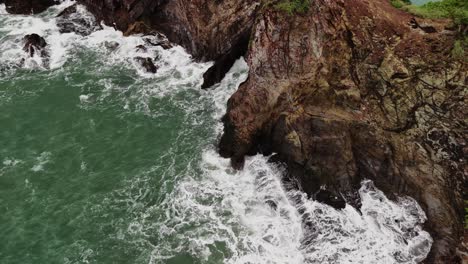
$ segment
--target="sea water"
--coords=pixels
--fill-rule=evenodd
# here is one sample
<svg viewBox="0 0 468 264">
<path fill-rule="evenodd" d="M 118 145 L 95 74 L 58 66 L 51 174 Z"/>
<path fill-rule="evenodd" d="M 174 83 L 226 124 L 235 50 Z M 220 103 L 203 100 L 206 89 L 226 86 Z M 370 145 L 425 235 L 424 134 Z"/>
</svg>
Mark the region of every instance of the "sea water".
<svg viewBox="0 0 468 264">
<path fill-rule="evenodd" d="M 0 6 L 0 263 L 36 264 L 45 263 L 170 263 L 179 264 L 202 263 L 284 263 L 290 264 L 313 263 L 418 263 L 426 257 L 432 244 L 431 236 L 421 228 L 427 217 L 418 204 L 408 196 L 392 202 L 369 181 L 363 182 L 360 191 L 363 206 L 359 211 L 350 206 L 337 210 L 307 198 L 305 194 L 289 188 L 283 180 L 283 169 L 267 162 L 268 158 L 260 155 L 248 158 L 242 171 L 234 171 L 227 160 L 218 155 L 215 147 L 223 128 L 220 120 L 226 109 L 226 102 L 248 75 L 248 66 L 242 58 L 238 61 L 220 84 L 207 91 L 200 90 L 203 72 L 212 64 L 195 62 L 179 45 L 167 50 L 149 45 L 139 36 L 124 37 L 122 33 L 104 25 L 103 29 L 84 37 L 73 33 L 60 34 L 56 25 L 56 14 L 74 2 L 66 1 L 41 14 L 33 16 L 10 15 Z M 47 42 L 48 60 L 38 56 L 30 58 L 22 50 L 22 37 L 31 33 L 41 34 Z M 148 74 L 135 62 L 134 57 L 152 57 L 159 68 L 157 74 Z M 94 19 L 83 7 L 78 7 L 80 14 L 87 19 Z M 137 45 L 145 45 L 147 50 L 135 49 Z"/>
</svg>

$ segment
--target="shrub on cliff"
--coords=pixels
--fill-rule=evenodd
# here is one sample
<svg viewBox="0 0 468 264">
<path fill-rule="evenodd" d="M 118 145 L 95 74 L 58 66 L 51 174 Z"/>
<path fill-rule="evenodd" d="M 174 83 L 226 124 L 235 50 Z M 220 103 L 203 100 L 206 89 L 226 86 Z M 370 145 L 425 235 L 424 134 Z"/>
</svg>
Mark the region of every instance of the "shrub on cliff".
<svg viewBox="0 0 468 264">
<path fill-rule="evenodd" d="M 291 15 L 297 13 L 304 13 L 308 11 L 310 6 L 311 0 L 283 0 L 275 5 L 276 8 L 284 11 Z"/>
</svg>

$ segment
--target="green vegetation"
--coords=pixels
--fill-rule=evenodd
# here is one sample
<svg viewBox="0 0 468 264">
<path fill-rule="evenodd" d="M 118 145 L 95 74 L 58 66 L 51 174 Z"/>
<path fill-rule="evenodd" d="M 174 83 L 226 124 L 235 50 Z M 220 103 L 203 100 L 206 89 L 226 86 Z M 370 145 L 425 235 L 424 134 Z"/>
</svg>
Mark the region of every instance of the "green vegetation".
<svg viewBox="0 0 468 264">
<path fill-rule="evenodd" d="M 308 11 L 310 6 L 311 0 L 283 0 L 278 3 L 274 6 L 278 9 L 286 12 L 291 15 L 292 15 L 296 13 L 304 13 Z"/>
<path fill-rule="evenodd" d="M 421 6 L 416 6 L 411 4 L 410 0 L 391 0 L 392 5 L 398 8 L 402 9 L 411 13 L 418 16 L 428 18 L 434 19 L 441 18 L 451 18 L 456 25 L 468 25 L 468 1 L 464 0 L 445 0 L 437 2 L 430 2 Z"/>
<path fill-rule="evenodd" d="M 468 229 L 468 200 L 466 200 L 464 201 L 465 207 L 465 229 Z"/>
<path fill-rule="evenodd" d="M 463 58 L 464 52 L 464 46 L 466 46 L 467 40 L 466 38 L 465 41 L 463 41 L 459 40 L 455 41 L 454 46 L 452 50 L 452 56 L 457 59 Z"/>
<path fill-rule="evenodd" d="M 403 8 L 403 7 L 411 4 L 412 3 L 408 0 L 391 0 L 391 3 L 394 7 L 399 8 Z"/>
</svg>

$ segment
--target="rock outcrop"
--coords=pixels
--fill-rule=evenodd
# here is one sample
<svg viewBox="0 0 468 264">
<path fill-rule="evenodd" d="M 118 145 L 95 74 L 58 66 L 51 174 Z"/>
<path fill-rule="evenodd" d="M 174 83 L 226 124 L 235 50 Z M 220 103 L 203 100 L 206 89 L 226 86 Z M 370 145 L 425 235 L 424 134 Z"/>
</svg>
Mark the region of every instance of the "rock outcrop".
<svg viewBox="0 0 468 264">
<path fill-rule="evenodd" d="M 136 57 L 135 60 L 135 62 L 139 64 L 147 73 L 156 73 L 158 69 L 158 68 L 154 63 L 152 58 L 144 57 Z"/>
<path fill-rule="evenodd" d="M 6 7 L 6 11 L 12 14 L 35 14 L 40 13 L 44 11 L 51 6 L 56 4 L 59 2 L 55 0 L 4 0 L 3 2 L 5 3 Z"/>
<path fill-rule="evenodd" d="M 47 44 L 44 38 L 37 34 L 36 35 L 35 33 L 24 36 L 23 41 L 24 43 L 23 50 L 28 53 L 29 56 L 32 57 L 36 54 L 37 54 L 42 57 L 46 55 L 44 49 L 47 45 Z"/>
<path fill-rule="evenodd" d="M 57 24 L 60 33 L 69 33 L 73 32 L 82 36 L 86 36 L 97 30 L 101 28 L 101 27 L 94 18 L 90 17 L 86 17 L 80 14 L 80 11 L 85 13 L 85 10 L 80 10 L 85 8 L 76 4 L 65 9 L 59 14 L 57 16 Z"/>
<path fill-rule="evenodd" d="M 422 21 L 417 24 L 431 25 L 431 30 L 411 26 L 414 17 L 392 7 L 387 0 L 362 1 L 358 0 L 314 0 L 306 13 L 291 15 L 274 7 L 264 8 L 255 25 L 253 38 L 248 52 L 249 78 L 229 100 L 227 113 L 223 120 L 225 128 L 220 144 L 220 154 L 231 159 L 234 166 L 241 167 L 245 155 L 257 153 L 278 153 L 279 159 L 287 165 L 290 176 L 299 181 L 302 189 L 312 196 L 324 185 L 338 196 L 342 194 L 352 202 L 353 194 L 362 179 L 372 179 L 378 187 L 390 195 L 408 195 L 417 199 L 428 215 L 427 228 L 435 240 L 427 263 L 457 263 L 455 251 L 463 234 L 463 204 L 461 199 L 466 172 L 467 145 L 466 106 L 467 71 L 466 58 L 458 60 L 451 57 L 455 33 L 444 29 L 447 22 Z"/>
</svg>

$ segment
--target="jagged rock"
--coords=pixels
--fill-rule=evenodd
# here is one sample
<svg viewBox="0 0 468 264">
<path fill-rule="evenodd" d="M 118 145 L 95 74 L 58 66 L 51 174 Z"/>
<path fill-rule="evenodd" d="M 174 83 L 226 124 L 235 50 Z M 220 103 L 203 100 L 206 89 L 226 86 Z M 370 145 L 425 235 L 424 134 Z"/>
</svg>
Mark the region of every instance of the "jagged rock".
<svg viewBox="0 0 468 264">
<path fill-rule="evenodd" d="M 145 70 L 146 72 L 151 73 L 156 73 L 158 69 L 158 67 L 156 66 L 151 58 L 137 57 L 135 57 L 135 61 L 141 65 Z"/>
<path fill-rule="evenodd" d="M 23 39 L 24 44 L 23 49 L 24 51 L 28 53 L 30 57 L 32 57 L 36 54 L 39 54 L 39 56 L 43 56 L 44 54 L 44 48 L 45 48 L 47 44 L 44 38 L 34 33 L 35 34 L 30 34 L 25 36 Z"/>
<path fill-rule="evenodd" d="M 51 0 L 4 0 L 6 6 L 6 10 L 8 13 L 15 14 L 33 14 L 40 13 L 44 11 L 51 6 L 57 4 L 58 2 L 59 1 Z"/>
<path fill-rule="evenodd" d="M 265 203 L 270 206 L 271 209 L 275 211 L 277 210 L 278 206 L 276 202 L 272 200 L 266 200 Z"/>
<path fill-rule="evenodd" d="M 139 52 L 146 52 L 147 50 L 147 48 L 143 45 L 138 45 L 137 47 L 136 45 L 136 50 Z"/>
<path fill-rule="evenodd" d="M 215 61 L 214 65 L 209 68 L 203 75 L 204 81 L 201 88 L 206 89 L 221 81 L 225 76 L 237 59 L 238 59 L 246 53 L 248 46 L 249 38 L 240 39 L 238 43 L 227 54 L 221 56 Z"/>
<path fill-rule="evenodd" d="M 60 33 L 69 33 L 73 32 L 80 35 L 85 36 L 89 35 L 93 32 L 97 30 L 101 29 L 101 26 L 97 23 L 95 19 L 88 17 L 84 17 L 78 12 L 78 8 L 85 8 L 76 4 L 63 10 L 57 17 L 57 24 Z"/>
<path fill-rule="evenodd" d="M 148 36 L 144 37 L 145 42 L 150 45 L 155 46 L 159 46 L 163 48 L 164 49 L 169 49 L 173 47 L 173 46 L 166 37 L 161 34 L 156 33 L 156 35 L 154 36 Z"/>
</svg>

